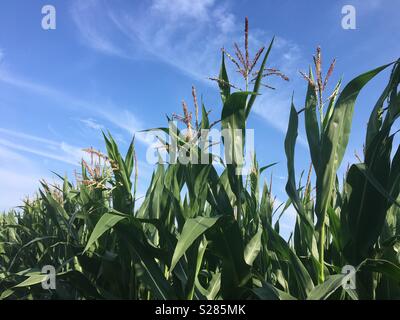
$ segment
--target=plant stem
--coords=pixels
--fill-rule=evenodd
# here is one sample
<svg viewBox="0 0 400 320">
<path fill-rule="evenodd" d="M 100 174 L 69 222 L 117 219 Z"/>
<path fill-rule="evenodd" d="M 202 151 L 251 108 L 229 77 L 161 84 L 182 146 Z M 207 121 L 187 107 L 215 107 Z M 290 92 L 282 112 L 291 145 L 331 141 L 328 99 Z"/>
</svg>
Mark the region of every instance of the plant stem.
<svg viewBox="0 0 400 320">
<path fill-rule="evenodd" d="M 319 268 L 318 283 L 320 284 L 324 282 L 325 281 L 324 272 L 324 253 L 326 237 L 325 230 L 325 221 L 323 221 L 319 231 L 319 248 L 318 246 L 319 252 Z"/>
<path fill-rule="evenodd" d="M 240 227 L 240 225 L 242 212 L 241 207 L 241 194 L 242 190 L 241 185 L 242 181 L 241 179 L 241 175 L 238 176 L 237 187 L 237 220 Z"/>
</svg>

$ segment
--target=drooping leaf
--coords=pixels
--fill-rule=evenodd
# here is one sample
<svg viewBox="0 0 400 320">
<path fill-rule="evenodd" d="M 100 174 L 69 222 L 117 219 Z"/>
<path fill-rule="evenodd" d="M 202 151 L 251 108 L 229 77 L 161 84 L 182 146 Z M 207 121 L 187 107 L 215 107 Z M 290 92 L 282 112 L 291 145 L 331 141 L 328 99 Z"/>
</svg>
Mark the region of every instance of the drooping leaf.
<svg viewBox="0 0 400 320">
<path fill-rule="evenodd" d="M 181 257 L 185 254 L 186 250 L 191 246 L 194 241 L 210 228 L 218 221 L 220 217 L 203 217 L 199 216 L 199 217 L 188 219 L 186 221 L 181 234 L 179 238 L 172 258 L 170 271 L 172 271 Z"/>
<path fill-rule="evenodd" d="M 334 184 L 336 177 L 336 172 L 342 161 L 348 142 L 351 128 L 355 102 L 362 88 L 375 76 L 380 72 L 388 67 L 391 64 L 388 64 L 363 74 L 350 81 L 339 96 L 332 114 L 327 126 L 327 130 L 323 132 L 321 143 L 321 156 L 317 178 L 317 198 L 316 202 L 317 230 L 322 226 L 325 220 L 326 211 L 333 191 Z"/>
<path fill-rule="evenodd" d="M 127 218 L 127 217 L 121 214 L 110 213 L 106 213 L 100 218 L 91 234 L 84 250 L 84 252 L 88 250 L 93 244 L 95 242 L 106 232 L 112 228 L 119 222 L 122 220 Z"/>
<path fill-rule="evenodd" d="M 246 245 L 244 253 L 244 258 L 247 264 L 251 266 L 258 255 L 261 249 L 261 238 L 263 230 L 261 226 L 259 226 L 257 232 L 251 239 L 247 245 Z"/>
<path fill-rule="evenodd" d="M 332 275 L 326 278 L 325 282 L 317 286 L 310 292 L 308 297 L 306 298 L 309 300 L 319 300 L 326 299 L 345 283 L 346 283 L 347 279 L 352 275 L 350 274 L 335 274 L 337 275 Z"/>
</svg>

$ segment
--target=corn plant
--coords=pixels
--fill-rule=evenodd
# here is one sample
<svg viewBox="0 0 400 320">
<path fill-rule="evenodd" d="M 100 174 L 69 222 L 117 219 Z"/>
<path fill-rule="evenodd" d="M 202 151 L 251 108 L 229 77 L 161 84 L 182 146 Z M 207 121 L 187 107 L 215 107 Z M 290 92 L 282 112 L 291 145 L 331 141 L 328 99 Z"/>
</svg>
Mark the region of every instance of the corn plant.
<svg viewBox="0 0 400 320">
<path fill-rule="evenodd" d="M 37 197 L 26 201 L 19 209 L 0 215 L 0 299 L 7 299 L 258 299 L 400 299 L 399 229 L 400 223 L 399 195 L 400 157 L 399 146 L 394 147 L 395 123 L 400 113 L 400 68 L 398 62 L 383 66 L 361 75 L 349 82 L 340 93 L 340 80 L 324 106 L 324 90 L 333 70 L 334 62 L 323 80 L 320 48 L 315 56 L 316 80 L 311 70 L 305 77 L 308 83 L 304 108 L 298 112 L 292 102 L 285 144 L 288 175 L 286 190 L 289 197 L 286 203 L 277 206 L 270 183 L 262 182 L 262 174 L 274 164 L 260 166 L 254 154 L 250 174 L 244 177 L 241 166 L 244 155 L 244 138 L 232 141 L 220 140 L 226 156 L 231 156 L 233 162 L 225 164 L 215 155 L 205 152 L 208 141 L 201 130 L 219 126 L 229 132 L 239 129 L 244 134 L 251 111 L 266 77 L 274 75 L 289 80 L 280 71 L 267 65 L 274 39 L 266 49 L 261 47 L 251 60 L 248 45 L 248 22 L 246 18 L 244 49 L 235 44 L 235 57 L 223 49 L 219 76 L 212 78 L 219 86 L 222 106 L 219 118 L 213 122 L 203 101 L 199 102 L 193 87 L 194 124 L 187 104 L 183 102 L 183 115 L 171 115 L 169 126 L 150 130 L 163 132 L 172 139 L 159 138 L 163 148 L 172 159 L 178 153 L 207 157 L 209 161 L 201 164 L 173 162 L 157 164 L 142 204 L 138 206 L 136 192 L 138 181 L 136 154 L 133 139 L 124 157 L 112 135 L 103 133 L 107 154 L 91 149 L 85 149 L 91 156 L 91 163 L 83 161 L 81 171 L 74 184 L 66 177 L 59 176 L 62 185 L 51 185 L 43 181 Z M 337 172 L 347 147 L 357 95 L 376 74 L 389 67 L 393 68 L 388 84 L 372 111 L 367 129 L 363 160 L 351 166 L 340 184 Z M 300 114 L 303 114 L 312 165 L 304 185 L 295 174 L 295 150 Z M 293 234 L 287 241 L 280 233 L 280 218 L 292 205 L 297 213 Z M 42 289 L 40 284 L 49 277 L 40 270 L 45 264 L 56 267 L 56 289 Z M 243 77 L 243 90 L 231 83 L 225 63 L 227 57 Z M 353 276 L 341 272 L 344 265 L 353 265 L 357 282 L 354 287 L 342 286 Z"/>
</svg>

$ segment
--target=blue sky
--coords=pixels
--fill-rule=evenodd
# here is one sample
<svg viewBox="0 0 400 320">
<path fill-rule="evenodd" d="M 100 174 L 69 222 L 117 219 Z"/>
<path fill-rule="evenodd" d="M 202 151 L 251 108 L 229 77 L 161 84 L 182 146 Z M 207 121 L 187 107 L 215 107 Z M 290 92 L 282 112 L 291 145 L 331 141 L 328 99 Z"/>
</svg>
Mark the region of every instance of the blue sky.
<svg viewBox="0 0 400 320">
<path fill-rule="evenodd" d="M 181 111 L 181 99 L 191 102 L 191 85 L 196 86 L 198 94 L 202 95 L 207 109 L 212 109 L 211 118 L 217 119 L 222 109 L 216 85 L 206 79 L 218 74 L 221 46 L 231 50 L 234 40 L 242 44 L 243 17 L 248 16 L 250 21 L 250 47 L 254 48 L 268 44 L 274 34 L 278 38 L 272 51 L 269 67 L 278 67 L 290 77 L 290 82 L 274 82 L 277 91 L 267 90 L 259 98 L 247 127 L 255 129 L 255 141 L 258 158 L 262 166 L 278 160 L 278 165 L 273 168 L 273 188 L 279 200 L 285 201 L 286 166 L 283 147 L 291 96 L 293 91 L 297 109 L 303 106 L 306 85 L 297 70 L 306 70 L 317 45 L 321 45 L 326 69 L 333 58 L 338 58 L 332 82 L 343 76 L 345 84 L 358 74 L 394 60 L 400 55 L 399 21 L 400 4 L 399 0 L 277 1 L 223 0 L 73 1 L 50 0 L 44 1 L 3 0 L 0 7 L 0 211 L 18 205 L 23 197 L 34 192 L 41 177 L 54 182 L 53 171 L 72 177 L 83 154 L 80 149 L 91 146 L 104 151 L 101 129 L 109 129 L 124 151 L 135 131 L 165 125 L 165 115 Z M 361 155 L 366 123 L 369 113 L 387 78 L 387 72 L 373 80 L 361 94 L 356 106 L 353 128 L 347 154 L 342 165 L 355 161 L 354 151 Z M 137 148 L 139 160 L 140 192 L 144 192 L 153 166 L 145 162 L 148 143 L 143 136 L 138 135 Z M 57 29 L 44 31 L 41 27 L 41 8 L 48 3 L 56 7 Z M 356 8 L 357 30 L 344 30 L 341 26 L 341 9 L 344 4 L 352 4 Z M 296 149 L 297 173 L 309 167 L 308 149 L 301 142 Z M 300 140 L 305 138 L 301 131 Z"/>
</svg>

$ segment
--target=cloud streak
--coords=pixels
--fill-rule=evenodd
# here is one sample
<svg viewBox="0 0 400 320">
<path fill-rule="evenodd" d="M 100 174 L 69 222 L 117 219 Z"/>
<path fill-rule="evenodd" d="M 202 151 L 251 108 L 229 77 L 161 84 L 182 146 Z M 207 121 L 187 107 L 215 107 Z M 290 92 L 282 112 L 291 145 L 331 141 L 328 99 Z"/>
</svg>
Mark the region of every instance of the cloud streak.
<svg viewBox="0 0 400 320">
<path fill-rule="evenodd" d="M 42 179 L 51 180 L 48 176 L 48 172 L 44 172 L 37 168 L 30 159 L 18 153 L 11 149 L 0 144 L 0 179 L 3 183 L 0 186 L 0 214 L 2 210 L 7 210 L 20 204 L 24 197 L 34 194 L 39 186 L 39 180 Z"/>
<path fill-rule="evenodd" d="M 174 67 L 186 75 L 199 81 L 203 81 L 207 84 L 213 85 L 207 78 L 218 73 L 220 61 L 220 50 L 222 46 L 228 47 L 235 41 L 242 44 L 242 22 L 238 20 L 231 10 L 228 2 L 211 0 L 178 0 L 174 1 L 160 0 L 153 0 L 150 4 L 139 9 L 132 7 L 119 11 L 116 6 L 111 7 L 102 2 L 89 1 L 84 3 L 74 1 L 71 7 L 71 13 L 82 41 L 89 47 L 99 52 L 109 54 L 114 51 L 116 57 L 131 57 L 135 59 L 156 59 Z M 268 98 L 258 98 L 259 102 L 255 109 L 256 114 L 269 124 L 280 132 L 286 132 L 290 98 L 283 101 L 283 97 L 290 97 L 289 89 L 284 89 L 277 95 L 267 93 Z M 304 63 L 299 46 L 290 40 L 277 36 L 275 41 L 273 53 L 269 59 L 269 66 L 278 67 L 291 78 L 297 77 L 297 71 Z M 249 47 L 253 51 L 264 45 L 273 37 L 270 32 L 258 29 L 250 29 Z M 236 84 L 241 81 L 237 73 L 231 72 L 231 81 Z M 108 43 L 113 50 L 106 50 L 98 43 Z M 115 123 L 121 123 L 119 119 L 117 121 L 108 115 L 108 119 Z M 279 88 L 283 87 L 282 83 L 278 83 Z"/>
<path fill-rule="evenodd" d="M 178 0 L 174 1 L 160 0 L 153 0 L 149 6 L 138 9 L 133 7 L 119 11 L 115 8 L 119 6 L 107 7 L 105 3 L 92 1 L 88 3 L 74 2 L 70 9 L 83 43 L 95 50 L 105 53 L 102 47 L 98 43 L 111 43 L 116 52 L 115 56 L 127 56 L 136 59 L 149 59 L 149 55 L 154 59 L 160 60 L 176 68 L 185 74 L 198 80 L 206 81 L 207 77 L 214 76 L 219 68 L 220 58 L 219 52 L 222 46 L 230 46 L 232 42 L 242 40 L 242 22 L 238 20 L 231 10 L 228 2 L 209 0 Z M 275 62 L 281 62 L 288 66 L 288 62 L 294 61 L 298 58 L 299 52 L 298 47 L 290 41 L 277 37 L 275 50 L 278 57 Z M 250 35 L 250 47 L 254 49 L 266 44 L 268 40 L 272 38 L 272 34 L 258 29 L 252 29 Z"/>
<path fill-rule="evenodd" d="M 103 130 L 104 128 L 104 126 L 103 125 L 98 123 L 95 119 L 89 118 L 87 119 L 79 119 L 79 121 L 89 128 L 91 129 L 98 130 Z"/>
<path fill-rule="evenodd" d="M 144 124 L 137 118 L 138 117 L 126 108 L 122 108 L 112 103 L 97 103 L 77 98 L 50 86 L 25 79 L 9 72 L 3 68 L 4 69 L 0 69 L 0 82 L 22 89 L 58 102 L 65 108 L 75 110 L 85 110 L 99 117 L 132 135 L 136 134 L 137 140 L 145 145 L 149 145 L 149 139 L 143 134 L 137 132 L 145 128 Z M 97 124 L 93 119 L 87 119 L 82 121 L 86 125 L 95 128 L 102 129 L 102 125 Z"/>
<path fill-rule="evenodd" d="M 90 157 L 83 151 L 83 147 L 74 146 L 62 141 L 60 142 L 29 134 L 6 129 L 4 128 L 0 128 L 0 133 L 8 137 L 8 139 L 0 138 L 0 145 L 6 148 L 29 153 L 46 158 L 65 163 L 70 165 L 79 166 L 82 159 L 89 160 Z M 19 142 L 14 142 L 16 138 Z"/>
<path fill-rule="evenodd" d="M 26 152 L 43 157 L 50 159 L 56 160 L 68 164 L 78 166 L 78 162 L 77 161 L 76 156 L 71 154 L 71 150 L 67 144 L 60 144 L 60 150 L 65 152 L 68 157 L 65 157 L 65 155 L 59 155 L 46 151 L 34 148 L 21 144 L 12 142 L 4 139 L 0 139 L 0 145 L 16 150 Z M 78 149 L 72 149 L 75 151 Z"/>
</svg>

